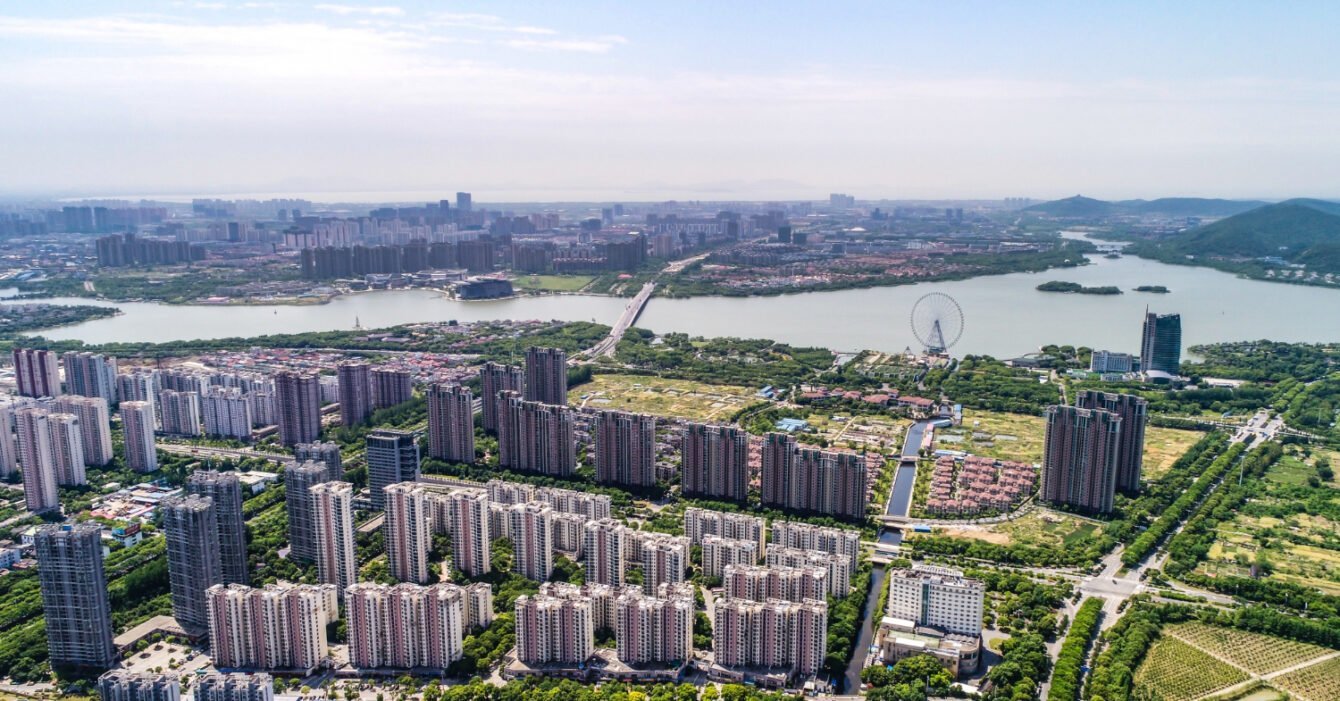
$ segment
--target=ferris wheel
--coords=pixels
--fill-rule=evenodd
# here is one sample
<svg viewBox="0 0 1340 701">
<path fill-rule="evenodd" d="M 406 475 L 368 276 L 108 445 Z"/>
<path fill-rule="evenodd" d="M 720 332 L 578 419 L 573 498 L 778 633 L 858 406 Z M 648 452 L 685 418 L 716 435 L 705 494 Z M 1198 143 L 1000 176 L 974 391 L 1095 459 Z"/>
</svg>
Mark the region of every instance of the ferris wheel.
<svg viewBox="0 0 1340 701">
<path fill-rule="evenodd" d="M 914 304 L 910 317 L 912 331 L 928 353 L 935 354 L 944 353 L 960 339 L 964 328 L 964 317 L 961 307 L 953 298 L 946 294 L 938 292 L 933 292 L 923 296 Z"/>
</svg>

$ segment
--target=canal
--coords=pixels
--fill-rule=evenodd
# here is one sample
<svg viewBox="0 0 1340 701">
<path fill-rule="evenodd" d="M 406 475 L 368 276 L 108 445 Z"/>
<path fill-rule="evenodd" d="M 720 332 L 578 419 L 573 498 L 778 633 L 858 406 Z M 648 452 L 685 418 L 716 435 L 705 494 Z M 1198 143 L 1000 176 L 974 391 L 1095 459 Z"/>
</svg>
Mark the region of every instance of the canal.
<svg viewBox="0 0 1340 701">
<path fill-rule="evenodd" d="M 874 610 L 887 578 L 887 567 L 876 563 L 872 568 L 870 589 L 863 609 L 863 624 L 854 649 L 853 654 L 843 678 L 841 692 L 851 695 L 859 690 L 861 682 L 860 675 L 873 642 L 875 631 L 884 612 Z M 929 424 L 923 421 L 915 423 L 908 429 L 901 455 L 901 463 L 897 471 L 886 507 L 886 514 L 906 517 L 909 512 L 916 472 L 916 458 Z M 902 541 L 902 531 L 896 528 L 880 527 L 877 543 L 888 546 L 899 546 Z"/>
</svg>

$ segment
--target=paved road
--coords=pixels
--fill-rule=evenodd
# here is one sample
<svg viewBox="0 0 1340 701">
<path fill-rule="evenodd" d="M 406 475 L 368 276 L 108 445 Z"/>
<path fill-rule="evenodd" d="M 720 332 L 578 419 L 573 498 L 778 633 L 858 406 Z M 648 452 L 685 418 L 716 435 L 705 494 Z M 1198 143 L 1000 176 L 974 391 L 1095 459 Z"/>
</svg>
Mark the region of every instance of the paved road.
<svg viewBox="0 0 1340 701">
<path fill-rule="evenodd" d="M 158 441 L 155 446 L 164 452 L 181 455 L 190 455 L 204 457 L 216 457 L 234 459 L 259 458 L 282 464 L 293 462 L 293 457 L 288 455 L 264 452 L 247 448 L 237 449 L 202 446 Z"/>
</svg>

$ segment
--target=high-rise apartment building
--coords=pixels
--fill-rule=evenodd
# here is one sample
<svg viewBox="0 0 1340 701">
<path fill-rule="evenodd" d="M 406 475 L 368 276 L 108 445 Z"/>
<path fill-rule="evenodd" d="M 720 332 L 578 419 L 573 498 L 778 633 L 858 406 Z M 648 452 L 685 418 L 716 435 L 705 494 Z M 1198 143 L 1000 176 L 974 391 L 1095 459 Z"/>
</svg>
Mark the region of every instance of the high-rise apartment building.
<svg viewBox="0 0 1340 701">
<path fill-rule="evenodd" d="M 556 511 L 553 515 L 553 533 L 555 549 L 569 554 L 575 559 L 579 560 L 585 557 L 585 526 L 590 521 L 580 514 L 565 513 Z"/>
<path fill-rule="evenodd" d="M 583 515 L 588 520 L 592 520 L 611 517 L 611 499 L 609 495 L 601 494 L 593 494 L 588 492 L 550 487 L 535 489 L 533 499 L 545 503 L 557 512 Z"/>
<path fill-rule="evenodd" d="M 744 501 L 748 495 L 749 459 L 749 438 L 746 432 L 736 427 L 691 423 L 684 428 L 682 452 L 681 485 L 684 495 L 736 501 Z"/>
<path fill-rule="evenodd" d="M 215 514 L 223 583 L 238 583 L 245 584 L 249 582 L 249 573 L 246 537 L 246 521 L 243 511 L 243 486 L 238 473 L 209 470 L 198 470 L 187 477 L 186 488 L 188 493 L 211 498 Z"/>
<path fill-rule="evenodd" d="M 346 482 L 323 482 L 311 486 L 308 490 L 313 502 L 314 530 L 319 582 L 326 584 L 334 584 L 340 592 L 356 582 L 357 564 L 355 553 L 353 518 L 353 485 Z"/>
<path fill-rule="evenodd" d="M 210 654 L 216 668 L 292 671 L 308 675 L 328 658 L 327 625 L 339 619 L 338 591 L 330 585 L 271 584 L 259 589 L 237 584 L 212 586 L 206 593 L 209 627 Z"/>
<path fill-rule="evenodd" d="M 635 590 L 626 590 L 616 600 L 616 618 L 615 627 L 616 653 L 621 662 L 632 665 L 679 663 L 693 659 L 693 622 L 695 613 L 693 597 L 678 597 L 666 598 L 645 595 Z"/>
<path fill-rule="evenodd" d="M 325 465 L 327 469 L 328 481 L 340 481 L 345 477 L 339 445 L 332 442 L 324 442 L 322 443 L 309 443 L 299 444 L 294 447 L 295 460 L 299 462 L 316 461 Z"/>
<path fill-rule="evenodd" d="M 62 413 L 53 413 L 48 415 L 48 425 L 51 435 L 52 463 L 55 471 L 57 484 L 61 486 L 81 486 L 86 484 L 85 463 L 82 432 L 78 417 L 74 414 Z"/>
<path fill-rule="evenodd" d="M 458 385 L 435 384 L 427 388 L 429 455 L 434 458 L 456 463 L 473 463 L 475 458 L 473 395 L 468 388 Z"/>
<path fill-rule="evenodd" d="M 567 405 L 567 355 L 564 350 L 552 348 L 531 347 L 526 350 L 524 400 L 554 405 Z"/>
<path fill-rule="evenodd" d="M 492 533 L 488 494 L 474 491 L 459 490 L 448 494 L 447 524 L 445 529 L 450 536 L 453 562 L 458 569 L 472 577 L 478 577 L 491 571 L 491 539 L 503 535 Z"/>
<path fill-rule="evenodd" d="M 28 511 L 38 513 L 59 509 L 58 480 L 48 414 L 46 410 L 35 408 L 22 408 L 15 413 L 17 454 L 22 469 L 25 504 Z"/>
<path fill-rule="evenodd" d="M 120 668 L 106 672 L 98 678 L 98 690 L 101 701 L 180 701 L 181 695 L 180 683 L 176 675 L 155 673 L 134 673 Z"/>
<path fill-rule="evenodd" d="M 635 535 L 623 523 L 611 518 L 587 522 L 584 531 L 584 542 L 585 574 L 586 582 L 615 586 L 623 586 L 627 567 L 627 554 L 630 548 L 629 540 Z"/>
<path fill-rule="evenodd" d="M 12 352 L 18 395 L 30 397 L 55 397 L 61 395 L 61 387 L 56 353 L 48 350 L 19 348 L 15 347 Z"/>
<path fill-rule="evenodd" d="M 463 637 L 468 628 L 466 614 L 466 590 L 453 584 L 421 585 L 406 583 L 390 586 L 383 584 L 361 583 L 350 587 L 345 592 L 350 662 L 357 669 L 429 669 L 444 670 L 463 656 Z"/>
<path fill-rule="evenodd" d="M 483 364 L 480 369 L 481 395 L 481 409 L 483 426 L 486 431 L 495 435 L 498 431 L 499 417 L 506 405 L 506 400 L 499 397 L 501 392 L 510 392 L 521 393 L 525 385 L 525 371 L 520 367 L 504 365 L 490 361 Z"/>
<path fill-rule="evenodd" d="M 167 435 L 193 437 L 201 435 L 201 423 L 200 396 L 194 392 L 184 391 L 163 390 L 159 396 L 162 431 Z"/>
<path fill-rule="evenodd" d="M 572 410 L 568 407 L 523 400 L 517 395 L 504 393 L 505 403 L 500 409 L 498 432 L 499 448 L 499 463 L 501 467 L 556 476 L 571 476 L 576 470 L 575 422 Z"/>
<path fill-rule="evenodd" d="M 855 568 L 845 556 L 816 550 L 805 550 L 781 547 L 774 544 L 767 550 L 766 563 L 770 567 L 807 568 L 820 568 L 826 570 L 830 596 L 844 598 L 849 595 L 851 588 L 851 577 Z"/>
<path fill-rule="evenodd" d="M 210 436 L 236 439 L 245 441 L 250 440 L 253 422 L 252 405 L 251 400 L 237 387 L 209 386 L 201 397 L 201 410 L 204 426 L 204 433 Z"/>
<path fill-rule="evenodd" d="M 800 603 L 811 599 L 823 601 L 829 596 L 828 570 L 822 567 L 803 566 L 799 567 L 771 566 L 757 566 L 753 564 L 734 564 L 727 566 L 721 576 L 727 598 L 764 602 L 770 600 L 780 600 Z"/>
<path fill-rule="evenodd" d="M 364 423 L 372 413 L 371 367 L 364 361 L 348 361 L 339 364 L 337 368 L 338 389 L 341 423 L 345 426 L 352 426 Z"/>
<path fill-rule="evenodd" d="M 1071 506 L 1098 513 L 1111 512 L 1117 481 L 1123 423 L 1120 416 L 1111 412 L 1067 406 L 1051 406 L 1045 412 L 1046 424 L 1042 476 L 1041 496 L 1044 501 Z"/>
<path fill-rule="evenodd" d="M 365 457 L 367 465 L 367 480 L 374 509 L 380 510 L 385 506 L 385 487 L 402 482 L 412 482 L 418 479 L 420 464 L 420 453 L 417 434 L 410 431 L 387 429 L 376 429 L 367 434 L 365 441 Z"/>
<path fill-rule="evenodd" d="M 596 476 L 598 482 L 633 487 L 650 487 L 656 484 L 656 421 L 654 416 L 617 411 L 602 411 L 597 414 L 594 432 Z"/>
<path fill-rule="evenodd" d="M 21 465 L 16 435 L 17 412 L 22 409 L 37 406 L 36 400 L 22 397 L 15 397 L 0 403 L 0 477 L 6 477 L 20 471 Z"/>
<path fill-rule="evenodd" d="M 321 397 L 319 380 L 316 375 L 286 371 L 280 371 L 274 375 L 276 416 L 281 444 L 288 446 L 317 441 L 320 431 Z"/>
<path fill-rule="evenodd" d="M 1108 411 L 1120 417 L 1120 436 L 1117 462 L 1116 489 L 1128 493 L 1138 493 L 1141 486 L 1144 443 L 1148 417 L 1148 403 L 1146 399 L 1133 395 L 1109 393 L 1087 390 L 1077 394 L 1076 406 L 1085 409 Z"/>
<path fill-rule="evenodd" d="M 388 368 L 374 368 L 371 372 L 372 402 L 374 409 L 389 408 L 410 401 L 413 396 L 413 378 L 410 372 Z"/>
<path fill-rule="evenodd" d="M 67 394 L 56 399 L 52 404 L 55 411 L 76 415 L 79 420 L 84 464 L 88 466 L 104 466 L 112 460 L 113 456 L 110 422 L 110 415 L 107 400 L 101 397 L 89 397 Z"/>
<path fill-rule="evenodd" d="M 465 192 L 456 192 L 456 205 L 458 210 L 462 212 L 472 212 L 472 197 L 471 193 Z"/>
<path fill-rule="evenodd" d="M 511 505 L 509 512 L 509 529 L 514 547 L 513 571 L 522 576 L 540 582 L 547 581 L 551 575 L 553 563 L 552 508 L 539 502 Z"/>
<path fill-rule="evenodd" d="M 166 540 L 173 615 L 179 625 L 190 631 L 202 631 L 208 628 L 208 617 L 204 594 L 210 587 L 223 582 L 218 526 L 212 498 L 191 495 L 184 497 L 169 497 L 161 501 L 162 527 Z"/>
<path fill-rule="evenodd" d="M 104 569 L 100 525 L 93 521 L 70 525 L 43 525 L 38 528 L 34 540 L 50 663 L 57 668 L 108 668 L 116 663 L 116 651 L 113 641 L 110 606 Z"/>
<path fill-rule="evenodd" d="M 317 558 L 315 506 L 310 491 L 311 486 L 325 482 L 332 481 L 326 465 L 315 461 L 304 461 L 286 467 L 284 474 L 286 490 L 285 497 L 288 528 L 288 541 L 290 545 L 290 557 L 304 562 L 315 562 Z"/>
<path fill-rule="evenodd" d="M 703 573 L 709 577 L 721 577 L 729 566 L 736 565 L 754 565 L 760 560 L 760 553 L 757 542 L 746 540 L 735 540 L 707 534 L 699 542 L 701 552 Z"/>
<path fill-rule="evenodd" d="M 709 535 L 716 536 L 724 539 L 750 541 L 756 544 L 756 551 L 760 556 L 765 552 L 766 532 L 766 524 L 764 518 L 738 513 L 725 512 L 692 507 L 685 510 L 684 521 L 684 534 L 693 545 L 701 545 L 704 537 Z"/>
<path fill-rule="evenodd" d="M 802 522 L 774 521 L 772 525 L 772 538 L 771 547 L 780 547 L 804 550 L 812 550 L 841 556 L 847 560 L 851 568 L 855 570 L 861 549 L 859 531 L 815 525 Z"/>
<path fill-rule="evenodd" d="M 274 701 L 274 684 L 271 676 L 263 673 L 249 674 L 238 673 L 228 674 L 198 674 L 194 679 L 194 701 Z"/>
<path fill-rule="evenodd" d="M 770 433 L 765 437 L 762 458 L 762 503 L 767 506 L 825 514 L 853 520 L 864 518 L 867 504 L 867 468 L 864 456 L 853 453 L 824 451 L 810 448 L 798 448 L 793 437 L 788 434 Z"/>
<path fill-rule="evenodd" d="M 1140 359 L 1142 372 L 1147 375 L 1151 374 L 1169 376 L 1177 376 L 1180 372 L 1181 346 L 1181 327 L 1179 314 L 1162 315 L 1146 312 L 1142 330 L 1141 353 Z"/>
<path fill-rule="evenodd" d="M 151 408 L 150 415 L 156 419 L 157 411 L 157 396 L 160 388 L 158 371 L 141 368 L 136 368 L 129 372 L 116 375 L 117 396 L 118 402 L 122 405 L 128 401 L 147 402 Z M 151 426 L 156 428 L 156 423 Z"/>
<path fill-rule="evenodd" d="M 595 627 L 591 598 L 574 593 L 566 596 L 524 595 L 517 598 L 515 605 L 516 629 L 516 653 L 518 661 L 530 665 L 560 664 L 577 665 L 585 663 L 595 651 L 594 636 Z"/>
<path fill-rule="evenodd" d="M 145 473 L 156 471 L 158 467 L 154 433 L 155 420 L 153 403 L 141 401 L 122 401 L 119 406 L 124 436 L 124 448 L 126 465 L 135 472 Z"/>
<path fill-rule="evenodd" d="M 89 352 L 70 351 L 62 354 L 61 359 L 65 374 L 66 391 L 71 394 L 87 397 L 100 397 L 109 405 L 117 401 L 116 388 L 117 358 Z"/>
<path fill-rule="evenodd" d="M 432 528 L 427 492 L 424 487 L 412 482 L 402 482 L 385 487 L 384 539 L 390 574 L 399 581 L 423 584 L 436 580 L 430 560 Z"/>
<path fill-rule="evenodd" d="M 648 593 L 654 593 L 661 584 L 677 584 L 685 581 L 685 573 L 690 563 L 690 546 L 687 538 L 652 532 L 638 532 L 637 537 L 640 547 L 643 581 L 643 590 Z"/>
<path fill-rule="evenodd" d="M 985 585 L 980 581 L 965 578 L 960 570 L 918 564 L 909 569 L 892 569 L 889 573 L 888 616 L 909 621 L 916 625 L 936 628 L 944 632 L 972 636 L 981 635 Z"/>
<path fill-rule="evenodd" d="M 805 678 L 814 676 L 822 665 L 826 650 L 827 622 L 827 604 L 821 600 L 810 600 L 800 603 L 778 601 L 758 602 L 741 599 L 719 599 L 714 609 L 713 646 L 715 664 L 728 668 L 759 668 L 786 669 L 789 676 Z"/>
</svg>

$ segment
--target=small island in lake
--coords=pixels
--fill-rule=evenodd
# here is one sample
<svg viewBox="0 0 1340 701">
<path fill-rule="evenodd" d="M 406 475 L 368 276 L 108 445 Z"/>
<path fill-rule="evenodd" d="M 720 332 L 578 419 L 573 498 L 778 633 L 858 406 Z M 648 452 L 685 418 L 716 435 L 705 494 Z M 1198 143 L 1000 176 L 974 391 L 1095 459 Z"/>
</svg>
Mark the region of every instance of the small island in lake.
<svg viewBox="0 0 1340 701">
<path fill-rule="evenodd" d="M 1141 292 L 1163 294 L 1169 293 L 1170 289 L 1165 286 L 1159 285 L 1144 285 L 1134 288 L 1134 291 Z"/>
<path fill-rule="evenodd" d="M 1074 282 L 1050 281 L 1036 286 L 1038 291 L 1100 295 L 1116 295 L 1123 294 L 1119 287 L 1112 286 L 1086 287 Z"/>
</svg>

